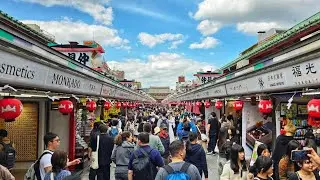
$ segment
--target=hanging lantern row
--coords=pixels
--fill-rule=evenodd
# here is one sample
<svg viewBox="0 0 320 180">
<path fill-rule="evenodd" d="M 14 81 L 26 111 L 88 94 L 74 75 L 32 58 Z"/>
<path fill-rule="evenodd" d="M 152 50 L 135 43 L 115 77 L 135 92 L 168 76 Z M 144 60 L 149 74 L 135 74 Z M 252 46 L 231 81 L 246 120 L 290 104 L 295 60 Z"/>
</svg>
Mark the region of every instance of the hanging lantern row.
<svg viewBox="0 0 320 180">
<path fill-rule="evenodd" d="M 262 113 L 267 114 L 271 113 L 273 109 L 273 105 L 271 100 L 260 100 L 258 107 L 259 107 L 259 111 Z"/>
<path fill-rule="evenodd" d="M 73 105 L 72 101 L 68 100 L 61 100 L 59 103 L 58 109 L 60 113 L 64 114 L 62 115 L 67 115 L 73 111 Z"/>
<path fill-rule="evenodd" d="M 19 117 L 23 109 L 23 106 L 20 100 L 13 97 L 4 97 L 4 98 L 0 100 L 0 118 L 4 119 L 5 122 L 10 122 L 15 121 L 15 118 Z"/>
<path fill-rule="evenodd" d="M 223 106 L 223 102 L 221 101 L 216 101 L 215 103 L 215 107 L 220 110 L 220 108 L 221 110 Z"/>
<path fill-rule="evenodd" d="M 243 108 L 243 101 L 239 100 L 234 101 L 234 104 L 233 105 L 235 110 L 238 111 L 242 110 Z"/>
<path fill-rule="evenodd" d="M 211 105 L 210 101 L 205 101 L 204 106 L 206 107 L 204 108 L 209 108 Z"/>
</svg>

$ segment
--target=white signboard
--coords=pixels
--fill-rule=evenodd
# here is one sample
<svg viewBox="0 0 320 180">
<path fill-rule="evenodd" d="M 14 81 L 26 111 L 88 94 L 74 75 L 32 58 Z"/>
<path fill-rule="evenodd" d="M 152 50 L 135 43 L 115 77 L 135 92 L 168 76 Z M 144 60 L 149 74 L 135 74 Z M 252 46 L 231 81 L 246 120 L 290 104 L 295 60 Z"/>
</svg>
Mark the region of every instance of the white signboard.
<svg viewBox="0 0 320 180">
<path fill-rule="evenodd" d="M 102 84 L 88 79 L 79 77 L 75 75 L 64 72 L 29 60 L 4 51 L 0 51 L 0 81 L 3 83 L 7 83 L 13 86 L 40 88 L 43 89 L 60 91 L 62 92 L 79 93 L 89 95 L 100 95 Z"/>
</svg>

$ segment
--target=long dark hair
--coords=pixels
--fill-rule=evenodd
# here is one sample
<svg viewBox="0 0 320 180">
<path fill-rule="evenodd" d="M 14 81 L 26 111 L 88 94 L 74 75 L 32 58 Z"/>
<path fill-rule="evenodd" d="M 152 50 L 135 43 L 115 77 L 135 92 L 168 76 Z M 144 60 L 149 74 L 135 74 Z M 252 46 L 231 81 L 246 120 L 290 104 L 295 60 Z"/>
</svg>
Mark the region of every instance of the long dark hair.
<svg viewBox="0 0 320 180">
<path fill-rule="evenodd" d="M 196 140 L 197 140 L 198 136 L 198 134 L 193 132 L 190 132 L 189 135 L 188 141 L 186 143 L 186 151 L 187 153 L 191 153 L 192 150 L 191 143 L 192 142 Z"/>
<path fill-rule="evenodd" d="M 230 160 L 230 166 L 232 170 L 233 170 L 235 174 L 238 174 L 240 169 L 238 162 L 239 157 L 239 153 L 242 152 L 244 152 L 244 148 L 241 146 L 237 144 L 235 144 L 231 147 Z M 247 168 L 245 159 L 241 161 L 242 167 L 242 171 L 247 171 Z M 242 173 L 241 176 L 242 178 Z"/>
<path fill-rule="evenodd" d="M 218 136 L 218 147 L 220 151 L 221 148 L 226 142 L 228 135 L 228 129 L 226 128 L 220 128 L 220 130 Z"/>
<path fill-rule="evenodd" d="M 57 173 L 57 174 L 66 167 L 67 163 L 67 153 L 63 151 L 59 150 L 56 150 L 53 154 L 51 158 L 52 170 L 52 172 Z"/>
<path fill-rule="evenodd" d="M 291 158 L 292 151 L 297 149 L 300 150 L 301 148 L 301 144 L 296 140 L 292 140 L 290 141 L 289 142 L 287 148 L 286 155 L 290 160 Z"/>
</svg>

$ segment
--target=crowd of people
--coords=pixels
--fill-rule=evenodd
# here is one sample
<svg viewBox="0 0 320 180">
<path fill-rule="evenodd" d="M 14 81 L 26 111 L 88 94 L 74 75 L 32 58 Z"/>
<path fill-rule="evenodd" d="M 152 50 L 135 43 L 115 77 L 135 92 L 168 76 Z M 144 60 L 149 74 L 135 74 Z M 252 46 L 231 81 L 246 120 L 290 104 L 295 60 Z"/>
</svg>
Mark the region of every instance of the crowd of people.
<svg viewBox="0 0 320 180">
<path fill-rule="evenodd" d="M 95 122 L 90 135 L 89 150 L 89 157 L 92 162 L 89 175 L 89 180 L 107 180 L 111 178 L 110 170 L 112 161 L 115 165 L 114 176 L 116 180 L 176 180 L 199 180 L 203 179 L 224 180 L 319 180 L 320 158 L 317 153 L 317 148 L 314 142 L 314 137 L 313 133 L 307 133 L 305 147 L 308 151 L 308 158 L 301 160 L 292 160 L 292 152 L 303 149 L 300 143 L 293 138 L 296 130 L 295 126 L 289 121 L 285 127 L 285 134 L 278 135 L 273 152 L 270 147 L 265 144 L 260 144 L 257 149 L 257 158 L 251 167 L 245 155 L 245 150 L 241 145 L 241 116 L 224 115 L 219 119 L 213 111 L 206 119 L 203 115 L 196 115 L 183 110 L 160 107 L 151 107 L 149 108 L 139 108 L 134 111 L 128 111 L 125 117 L 114 115 L 108 122 Z M 78 159 L 69 162 L 66 152 L 59 150 L 60 142 L 59 135 L 52 133 L 47 133 L 44 137 L 46 149 L 35 163 L 31 166 L 24 179 L 57 180 L 65 180 L 73 176 L 67 167 L 79 164 L 82 160 Z M 0 178 L 8 180 L 14 179 L 10 172 L 11 164 L 3 160 L 6 156 L 7 146 L 14 148 L 14 144 L 7 138 L 7 131 L 0 129 Z M 207 157 L 211 155 L 217 157 L 218 170 L 218 174 L 209 177 Z"/>
</svg>

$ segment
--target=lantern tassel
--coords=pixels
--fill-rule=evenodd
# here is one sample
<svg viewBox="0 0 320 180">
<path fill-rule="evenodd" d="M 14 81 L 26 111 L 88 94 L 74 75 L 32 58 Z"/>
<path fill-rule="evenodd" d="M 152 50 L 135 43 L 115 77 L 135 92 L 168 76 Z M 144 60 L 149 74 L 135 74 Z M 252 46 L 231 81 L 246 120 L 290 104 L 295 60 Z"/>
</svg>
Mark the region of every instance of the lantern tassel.
<svg viewBox="0 0 320 180">
<path fill-rule="evenodd" d="M 10 89 L 16 92 L 17 92 L 17 90 L 9 85 L 8 84 L 2 87 L 0 87 L 0 91 L 2 91 L 6 89 Z"/>
</svg>

